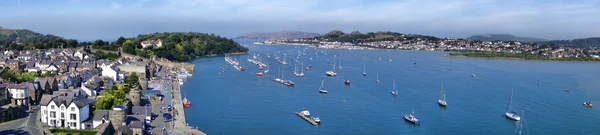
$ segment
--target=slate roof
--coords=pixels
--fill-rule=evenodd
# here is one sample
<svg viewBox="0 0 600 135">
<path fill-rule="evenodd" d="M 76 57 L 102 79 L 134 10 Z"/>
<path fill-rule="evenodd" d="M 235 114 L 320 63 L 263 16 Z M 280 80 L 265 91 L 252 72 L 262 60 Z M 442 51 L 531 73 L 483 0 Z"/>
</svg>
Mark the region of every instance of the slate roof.
<svg viewBox="0 0 600 135">
<path fill-rule="evenodd" d="M 152 112 L 152 107 L 138 106 L 133 106 L 131 111 L 133 115 L 142 115 L 151 116 Z"/>
<path fill-rule="evenodd" d="M 103 117 L 105 120 L 109 120 L 110 116 L 109 118 L 109 111 L 107 110 L 96 110 L 94 115 L 93 118 L 94 121 L 98 121 L 102 120 Z"/>
<path fill-rule="evenodd" d="M 131 128 L 143 128 L 143 127 L 145 123 L 145 116 L 141 115 L 128 115 L 127 118 L 128 124 L 129 122 L 128 127 Z"/>
<path fill-rule="evenodd" d="M 20 61 L 18 60 L 10 59 L 5 62 L 7 63 L 20 63 Z"/>
<path fill-rule="evenodd" d="M 63 104 L 67 106 L 71 104 L 71 103 L 75 103 L 75 105 L 79 108 L 81 108 L 88 105 L 89 103 L 86 97 L 75 96 L 72 94 L 67 94 L 66 96 L 62 95 L 56 95 L 58 96 L 53 95 L 49 95 L 45 94 L 46 95 L 43 95 L 41 100 L 40 101 L 40 105 L 46 106 L 52 101 L 59 105 Z"/>
<path fill-rule="evenodd" d="M 39 82 L 41 87 L 44 89 L 46 88 L 44 88 L 47 82 L 47 79 L 45 78 L 41 78 L 39 77 L 34 80 L 38 82 Z"/>
</svg>

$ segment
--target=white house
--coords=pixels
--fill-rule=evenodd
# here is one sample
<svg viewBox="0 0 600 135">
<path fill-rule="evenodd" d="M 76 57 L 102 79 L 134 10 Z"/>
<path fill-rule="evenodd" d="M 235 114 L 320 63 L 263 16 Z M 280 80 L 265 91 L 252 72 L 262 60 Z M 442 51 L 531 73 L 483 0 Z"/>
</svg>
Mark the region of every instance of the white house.
<svg viewBox="0 0 600 135">
<path fill-rule="evenodd" d="M 96 110 L 93 118 L 92 127 L 95 128 L 102 124 L 107 123 L 110 121 L 110 111 L 108 110 Z"/>
<path fill-rule="evenodd" d="M 161 47 L 162 45 L 162 40 L 158 39 L 159 40 L 149 40 L 143 41 L 140 43 L 144 49 L 145 48 L 151 46 L 157 47 Z"/>
<path fill-rule="evenodd" d="M 87 94 L 85 95 L 91 96 L 95 96 L 97 95 L 97 91 L 99 87 L 95 85 L 92 84 L 82 83 L 81 88 L 81 90 L 85 92 Z"/>
<path fill-rule="evenodd" d="M 18 84 L 9 84 L 7 87 L 11 97 L 15 100 L 17 105 L 27 105 L 29 100 L 29 94 L 28 87 L 24 85 Z"/>
<path fill-rule="evenodd" d="M 73 57 L 77 57 L 81 59 L 84 59 L 85 53 L 81 50 L 76 51 L 73 55 Z"/>
<path fill-rule="evenodd" d="M 52 127 L 67 128 L 81 130 L 91 125 L 87 125 L 83 122 L 89 119 L 90 108 L 87 98 L 78 95 L 74 92 L 65 92 L 55 95 L 43 95 L 40 101 L 40 116 L 41 122 Z"/>
<path fill-rule="evenodd" d="M 110 66 L 106 65 L 103 64 L 101 67 L 102 69 L 102 73 L 101 71 L 102 76 L 110 77 L 111 78 L 115 81 L 122 79 L 118 76 L 119 71 L 118 67 L 114 66 Z"/>
<path fill-rule="evenodd" d="M 44 71 L 44 74 L 46 72 L 50 72 L 55 73 L 59 71 L 59 68 L 58 67 L 54 65 L 51 65 L 46 68 L 40 70 Z"/>
</svg>

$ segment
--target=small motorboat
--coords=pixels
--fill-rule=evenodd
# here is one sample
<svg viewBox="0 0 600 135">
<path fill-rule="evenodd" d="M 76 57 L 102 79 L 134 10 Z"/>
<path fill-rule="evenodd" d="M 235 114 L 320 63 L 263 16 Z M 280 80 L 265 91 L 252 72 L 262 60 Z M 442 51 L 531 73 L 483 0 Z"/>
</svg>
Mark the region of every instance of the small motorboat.
<svg viewBox="0 0 600 135">
<path fill-rule="evenodd" d="M 570 90 L 569 89 L 565 89 L 566 92 L 570 92 Z"/>
<path fill-rule="evenodd" d="M 333 71 L 326 71 L 326 75 L 329 76 L 336 76 L 337 74 Z"/>
<path fill-rule="evenodd" d="M 319 118 L 317 117 L 311 117 L 311 119 L 317 123 L 320 123 L 321 122 Z"/>
<path fill-rule="evenodd" d="M 350 83 L 350 80 L 346 80 L 343 82 L 347 85 L 350 85 L 351 81 Z"/>
<path fill-rule="evenodd" d="M 262 66 L 257 69 L 259 70 L 263 70 L 263 67 Z"/>
<path fill-rule="evenodd" d="M 263 76 L 263 73 L 262 72 L 258 72 L 257 74 L 256 72 L 256 76 Z"/>
<path fill-rule="evenodd" d="M 294 86 L 295 84 L 295 83 L 289 80 L 286 80 L 284 83 L 285 85 L 290 86 Z"/>
<path fill-rule="evenodd" d="M 589 101 L 587 101 L 583 103 L 584 106 L 589 107 L 593 107 L 593 104 Z"/>
<path fill-rule="evenodd" d="M 476 77 L 476 75 L 475 74 L 471 74 L 472 77 Z"/>
<path fill-rule="evenodd" d="M 420 122 L 416 117 L 414 114 L 414 112 L 410 113 L 412 114 L 408 114 L 404 116 L 404 118 L 405 120 L 414 124 L 419 125 L 420 123 Z"/>
</svg>

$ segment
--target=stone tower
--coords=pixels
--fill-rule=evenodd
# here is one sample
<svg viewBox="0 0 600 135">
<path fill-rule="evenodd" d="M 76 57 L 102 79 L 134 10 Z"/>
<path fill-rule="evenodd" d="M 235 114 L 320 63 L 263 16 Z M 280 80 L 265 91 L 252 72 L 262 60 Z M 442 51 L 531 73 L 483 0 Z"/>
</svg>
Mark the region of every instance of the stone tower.
<svg viewBox="0 0 600 135">
<path fill-rule="evenodd" d="M 125 126 L 126 114 L 124 110 L 122 108 L 118 109 L 114 108 L 116 109 L 110 110 L 109 115 L 110 118 L 109 118 L 112 123 L 114 127 L 117 131 L 122 131 L 122 128 Z"/>
<path fill-rule="evenodd" d="M 129 94 L 129 98 L 134 106 L 139 106 L 143 105 L 141 103 L 141 91 L 138 89 L 132 89 Z"/>
</svg>

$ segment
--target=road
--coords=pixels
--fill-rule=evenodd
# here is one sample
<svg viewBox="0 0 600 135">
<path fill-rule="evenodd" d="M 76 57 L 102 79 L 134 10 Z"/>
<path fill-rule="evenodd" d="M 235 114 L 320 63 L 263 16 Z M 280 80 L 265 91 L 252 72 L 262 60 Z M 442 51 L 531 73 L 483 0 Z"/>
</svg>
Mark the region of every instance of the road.
<svg viewBox="0 0 600 135">
<path fill-rule="evenodd" d="M 29 113 L 22 111 L 22 113 L 29 116 L 26 116 L 26 117 L 11 121 L 3 123 L 0 124 L 0 134 L 4 135 L 7 134 L 20 134 L 18 135 L 24 134 L 37 135 L 41 135 L 42 133 L 39 127 L 42 126 L 37 123 L 38 117 L 38 110 L 36 109 L 32 109 L 34 110 L 30 113 Z"/>
</svg>

